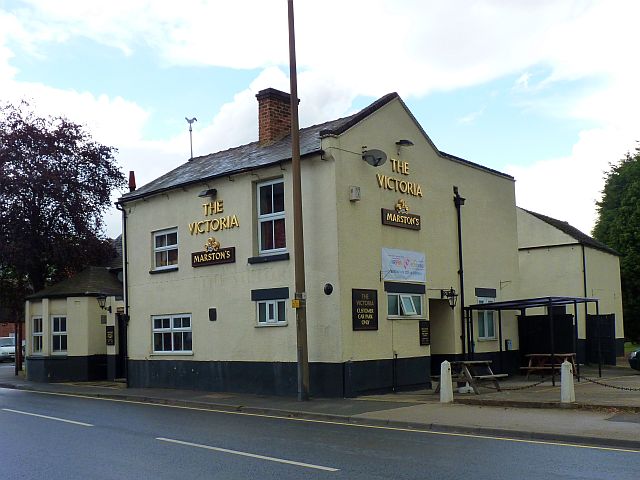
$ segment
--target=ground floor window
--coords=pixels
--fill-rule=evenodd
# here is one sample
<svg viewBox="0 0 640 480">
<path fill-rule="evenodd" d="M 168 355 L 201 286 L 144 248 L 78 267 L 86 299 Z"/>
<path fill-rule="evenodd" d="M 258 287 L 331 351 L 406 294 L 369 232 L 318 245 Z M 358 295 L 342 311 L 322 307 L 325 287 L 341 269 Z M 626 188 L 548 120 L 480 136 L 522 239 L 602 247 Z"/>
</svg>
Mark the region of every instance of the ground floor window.
<svg viewBox="0 0 640 480">
<path fill-rule="evenodd" d="M 258 324 L 282 324 L 286 323 L 286 300 L 282 299 L 275 300 L 257 301 L 258 315 Z"/>
<path fill-rule="evenodd" d="M 52 316 L 52 353 L 67 353 L 67 318 L 64 316 Z"/>
<path fill-rule="evenodd" d="M 42 317 L 32 317 L 32 353 L 42 353 L 43 347 L 43 326 Z"/>
<path fill-rule="evenodd" d="M 388 317 L 419 317 L 423 316 L 423 295 L 410 293 L 387 293 Z"/>
<path fill-rule="evenodd" d="M 486 310 L 480 310 L 478 313 L 478 339 L 483 340 L 492 340 L 496 338 L 495 333 L 494 311 Z M 488 297 L 478 297 L 478 304 L 482 304 L 493 303 L 496 299 Z"/>
<path fill-rule="evenodd" d="M 191 315 L 187 314 L 179 314 L 175 315 L 152 316 L 153 344 L 153 349 L 154 353 L 174 352 L 187 353 L 192 353 L 192 332 Z"/>
</svg>

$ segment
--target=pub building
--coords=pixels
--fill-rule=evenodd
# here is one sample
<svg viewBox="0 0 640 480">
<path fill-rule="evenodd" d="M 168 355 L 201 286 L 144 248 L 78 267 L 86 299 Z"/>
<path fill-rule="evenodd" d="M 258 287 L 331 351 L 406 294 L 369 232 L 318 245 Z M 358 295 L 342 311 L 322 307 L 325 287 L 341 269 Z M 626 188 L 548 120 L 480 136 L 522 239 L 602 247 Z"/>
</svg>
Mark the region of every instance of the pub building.
<svg viewBox="0 0 640 480">
<path fill-rule="evenodd" d="M 551 245 L 558 238 L 544 229 L 530 234 L 531 244 L 519 238 L 514 177 L 438 150 L 399 96 L 391 92 L 354 115 L 300 129 L 302 191 L 310 393 L 314 396 L 350 397 L 368 392 L 428 387 L 442 360 L 461 358 L 473 349 L 474 358 L 500 360 L 502 371 L 517 372 L 520 365 L 517 312 L 502 311 L 499 323 L 494 311 L 474 311 L 471 343 L 466 346 L 462 306 L 529 297 L 524 285 L 537 295 L 570 295 L 583 277 L 559 277 L 548 292 L 546 278 L 536 273 L 537 285 L 522 281 L 521 245 L 536 251 L 538 262 L 525 262 L 526 268 L 541 268 L 547 251 L 555 250 L 549 266 L 563 265 L 566 252 Z M 293 236 L 293 213 L 289 94 L 271 88 L 258 92 L 259 141 L 192 159 L 140 188 L 133 187 L 117 201 L 123 212 L 124 314 L 127 322 L 127 381 L 131 387 L 163 387 L 295 396 L 297 389 L 297 360 Z M 623 339 L 618 256 L 609 250 L 606 260 L 612 273 L 596 287 L 606 293 L 599 310 L 615 316 L 616 349 Z M 579 341 L 585 341 L 585 327 L 578 326 Z M 528 222 L 529 231 L 537 231 L 534 222 Z"/>
</svg>

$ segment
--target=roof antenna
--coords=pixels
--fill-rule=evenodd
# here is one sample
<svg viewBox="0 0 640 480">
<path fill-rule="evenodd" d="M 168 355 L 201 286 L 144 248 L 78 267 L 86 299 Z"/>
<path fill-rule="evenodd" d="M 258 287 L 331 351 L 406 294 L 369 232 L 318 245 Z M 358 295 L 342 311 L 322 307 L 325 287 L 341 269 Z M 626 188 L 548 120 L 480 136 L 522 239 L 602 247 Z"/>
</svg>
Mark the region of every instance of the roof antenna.
<svg viewBox="0 0 640 480">
<path fill-rule="evenodd" d="M 185 118 L 189 125 L 190 143 L 190 149 L 191 155 L 190 160 L 194 159 L 193 158 L 192 138 L 192 124 L 198 120 L 194 117 L 190 119 L 186 117 Z"/>
</svg>

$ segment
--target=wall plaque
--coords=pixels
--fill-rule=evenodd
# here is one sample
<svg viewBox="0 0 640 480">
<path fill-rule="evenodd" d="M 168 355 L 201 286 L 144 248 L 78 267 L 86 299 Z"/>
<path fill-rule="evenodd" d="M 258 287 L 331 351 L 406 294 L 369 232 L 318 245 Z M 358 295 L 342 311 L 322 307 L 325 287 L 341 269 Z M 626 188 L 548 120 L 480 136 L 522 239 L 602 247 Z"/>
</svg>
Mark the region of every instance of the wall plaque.
<svg viewBox="0 0 640 480">
<path fill-rule="evenodd" d="M 109 346 L 114 346 L 115 344 L 115 326 L 106 326 L 106 345 Z"/>
<path fill-rule="evenodd" d="M 377 290 L 363 289 L 352 289 L 352 323 L 354 331 L 363 330 L 378 330 L 378 313 Z"/>
<path fill-rule="evenodd" d="M 430 346 L 430 320 L 420 320 L 419 323 L 419 340 L 421 346 Z"/>
<path fill-rule="evenodd" d="M 192 266 L 195 267 L 224 264 L 229 263 L 235 263 L 236 259 L 235 252 L 235 247 L 231 247 L 221 248 L 219 242 L 214 238 L 209 238 L 205 247 L 206 251 L 196 252 L 191 254 L 192 262 Z"/>
<path fill-rule="evenodd" d="M 399 199 L 394 210 L 392 210 L 381 208 L 381 214 L 382 224 L 403 228 L 415 230 L 420 230 L 421 226 L 421 219 L 419 215 L 409 213 L 409 207 L 406 201 Z"/>
</svg>

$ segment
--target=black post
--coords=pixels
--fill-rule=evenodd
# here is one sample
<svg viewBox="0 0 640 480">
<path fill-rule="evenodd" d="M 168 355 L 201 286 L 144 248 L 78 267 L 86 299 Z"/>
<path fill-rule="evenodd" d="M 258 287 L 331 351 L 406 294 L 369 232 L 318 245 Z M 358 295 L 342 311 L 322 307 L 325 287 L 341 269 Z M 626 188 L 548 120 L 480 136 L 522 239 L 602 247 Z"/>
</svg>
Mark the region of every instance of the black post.
<svg viewBox="0 0 640 480">
<path fill-rule="evenodd" d="M 574 326 L 573 349 L 576 356 L 576 372 L 574 372 L 577 376 L 578 383 L 580 381 L 580 370 L 578 356 L 577 346 L 578 340 L 578 306 L 577 302 L 574 302 Z M 585 324 L 586 326 L 586 319 Z M 586 303 L 585 306 L 586 309 Z"/>
<path fill-rule="evenodd" d="M 459 195 L 458 186 L 453 186 L 454 199 L 453 199 L 456 210 L 457 218 L 458 248 L 458 254 L 459 268 L 458 272 L 459 276 L 460 300 L 461 306 L 461 330 L 462 354 L 466 357 L 465 343 L 464 339 L 465 325 L 465 302 L 464 279 L 463 259 L 462 240 L 461 206 L 465 204 L 465 198 Z"/>
<path fill-rule="evenodd" d="M 552 380 L 552 386 L 555 386 L 555 356 L 554 333 L 554 319 L 553 308 L 551 299 L 549 299 L 548 306 L 548 313 L 550 324 L 550 331 L 551 353 Z"/>
<path fill-rule="evenodd" d="M 503 356 L 503 344 L 502 327 L 501 310 L 498 310 L 499 330 L 499 346 L 500 350 L 499 351 L 499 355 L 500 373 L 504 373 Z"/>
<path fill-rule="evenodd" d="M 603 377 L 602 376 L 602 361 L 601 342 L 601 338 L 600 323 L 601 321 L 599 313 L 599 303 L 596 299 L 596 331 L 598 344 L 598 364 L 599 378 Z"/>
</svg>

